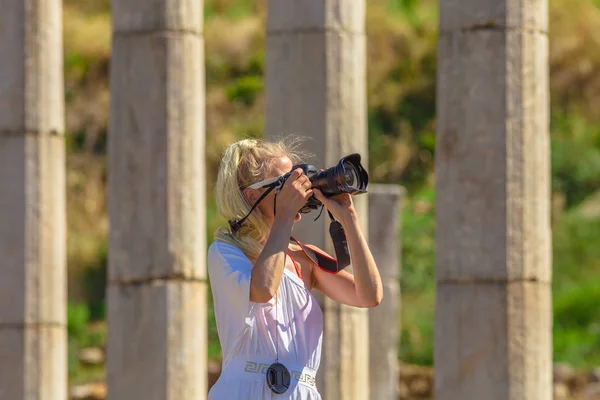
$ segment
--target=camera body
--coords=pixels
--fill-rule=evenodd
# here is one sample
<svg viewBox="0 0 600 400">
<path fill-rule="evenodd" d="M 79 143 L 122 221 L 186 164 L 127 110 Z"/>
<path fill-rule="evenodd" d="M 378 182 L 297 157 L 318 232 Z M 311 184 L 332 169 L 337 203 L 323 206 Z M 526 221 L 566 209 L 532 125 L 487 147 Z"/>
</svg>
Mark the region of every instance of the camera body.
<svg viewBox="0 0 600 400">
<path fill-rule="evenodd" d="M 322 192 L 324 196 L 329 197 L 345 193 L 353 194 L 351 195 L 366 193 L 368 184 L 368 174 L 361 164 L 361 156 L 355 153 L 344 157 L 334 166 L 320 172 L 314 165 L 308 164 L 301 164 L 293 166 L 292 171 L 300 167 L 308 177 L 312 184 L 312 188 L 316 188 Z M 308 213 L 319 208 L 322 203 L 313 195 L 299 211 L 301 213 Z M 283 176 L 285 182 L 291 174 L 291 172 Z"/>
</svg>

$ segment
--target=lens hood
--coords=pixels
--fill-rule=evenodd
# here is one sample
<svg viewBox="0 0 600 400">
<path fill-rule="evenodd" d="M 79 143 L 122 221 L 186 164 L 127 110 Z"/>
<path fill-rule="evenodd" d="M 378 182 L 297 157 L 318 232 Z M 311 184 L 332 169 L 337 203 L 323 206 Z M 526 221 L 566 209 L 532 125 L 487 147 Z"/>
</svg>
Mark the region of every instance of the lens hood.
<svg viewBox="0 0 600 400">
<path fill-rule="evenodd" d="M 348 166 L 349 165 L 353 167 L 358 174 L 357 185 L 353 188 L 349 188 L 345 191 L 348 193 L 355 194 L 362 194 L 367 193 L 367 189 L 369 178 L 367 171 L 364 168 L 361 163 L 361 157 L 359 153 L 355 153 L 344 157 L 339 160 L 338 165 L 345 172 Z"/>
<path fill-rule="evenodd" d="M 311 181 L 312 187 L 321 191 L 325 197 L 330 197 L 344 193 L 348 193 L 353 195 L 366 193 L 369 179 L 368 174 L 361 163 L 361 157 L 359 153 L 355 153 L 342 157 L 336 165 L 325 170 L 319 171 L 314 165 L 308 164 L 300 164 L 293 166 L 292 171 L 300 167 Z M 312 195 L 299 212 L 302 213 L 308 213 L 319 208 L 322 203 Z M 291 172 L 285 175 L 286 180 Z"/>
</svg>

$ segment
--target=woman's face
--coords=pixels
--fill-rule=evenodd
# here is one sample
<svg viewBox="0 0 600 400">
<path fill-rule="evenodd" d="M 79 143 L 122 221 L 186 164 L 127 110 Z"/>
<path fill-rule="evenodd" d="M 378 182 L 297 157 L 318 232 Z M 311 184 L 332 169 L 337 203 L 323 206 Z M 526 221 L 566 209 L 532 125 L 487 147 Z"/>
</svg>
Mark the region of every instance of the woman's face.
<svg viewBox="0 0 600 400">
<path fill-rule="evenodd" d="M 268 225 L 271 226 L 274 220 L 274 204 L 275 192 L 273 189 L 259 204 L 257 208 L 265 219 Z M 264 179 L 281 176 L 291 171 L 293 166 L 291 161 L 286 155 L 281 157 L 277 158 L 273 165 L 269 174 Z M 245 189 L 244 194 L 250 205 L 253 205 L 267 189 L 263 188 L 264 189 Z M 301 217 L 299 213 L 295 217 L 294 222 L 300 221 Z"/>
</svg>

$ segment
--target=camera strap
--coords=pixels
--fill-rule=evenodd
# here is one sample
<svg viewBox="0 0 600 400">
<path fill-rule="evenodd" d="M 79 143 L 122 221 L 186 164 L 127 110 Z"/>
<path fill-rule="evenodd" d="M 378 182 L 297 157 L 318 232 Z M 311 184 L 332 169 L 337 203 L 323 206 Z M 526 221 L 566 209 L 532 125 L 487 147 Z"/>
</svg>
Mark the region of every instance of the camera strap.
<svg viewBox="0 0 600 400">
<path fill-rule="evenodd" d="M 350 255 L 348 247 L 347 240 L 344 230 L 340 222 L 334 219 L 334 218 L 328 210 L 331 220 L 329 230 L 330 236 L 332 240 L 337 260 L 337 271 L 339 271 L 350 265 Z"/>
<path fill-rule="evenodd" d="M 276 213 L 277 195 L 281 190 L 285 182 L 285 180 L 282 181 L 276 185 L 276 188 L 274 196 L 273 207 L 273 214 L 275 217 Z"/>
<path fill-rule="evenodd" d="M 332 215 L 330 214 L 332 221 L 330 225 L 330 233 L 334 246 L 336 257 L 336 259 L 332 258 L 323 252 L 310 248 L 292 236 L 290 239 L 297 243 L 312 262 L 326 272 L 335 274 L 347 267 L 350 263 L 350 257 L 345 234 L 340 222 L 334 219 Z"/>
<path fill-rule="evenodd" d="M 268 188 L 258 199 L 251 208 L 249 212 L 240 220 L 229 220 L 228 223 L 230 226 L 233 234 L 235 234 L 241 227 L 244 222 L 251 214 L 254 210 L 265 197 L 269 195 L 276 187 L 278 193 L 284 181 L 276 181 L 268 187 Z"/>
<path fill-rule="evenodd" d="M 325 271 L 332 273 L 336 273 L 350 265 L 350 256 L 345 233 L 341 223 L 335 219 L 331 212 L 327 210 L 329 216 L 331 221 L 329 231 L 334 247 L 336 258 L 336 260 L 323 253 L 311 250 L 305 245 L 296 239 L 291 237 L 303 250 L 308 257 L 318 266 Z M 274 216 L 275 214 L 275 210 L 277 198 L 277 194 L 283 185 L 279 185 L 274 197 Z M 325 206 L 321 203 L 321 210 L 315 221 L 320 217 Z"/>
</svg>

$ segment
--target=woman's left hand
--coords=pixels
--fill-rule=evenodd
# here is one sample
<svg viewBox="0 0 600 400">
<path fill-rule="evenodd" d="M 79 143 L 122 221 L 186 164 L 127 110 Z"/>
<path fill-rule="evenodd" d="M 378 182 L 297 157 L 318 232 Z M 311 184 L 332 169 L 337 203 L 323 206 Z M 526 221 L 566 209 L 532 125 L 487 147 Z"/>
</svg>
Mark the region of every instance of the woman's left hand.
<svg viewBox="0 0 600 400">
<path fill-rule="evenodd" d="M 323 195 L 321 191 L 315 188 L 313 191 L 314 196 L 323 203 L 326 208 L 330 211 L 334 218 L 342 223 L 346 222 L 355 215 L 355 210 L 351 194 L 345 193 L 337 195 L 328 198 Z"/>
</svg>

